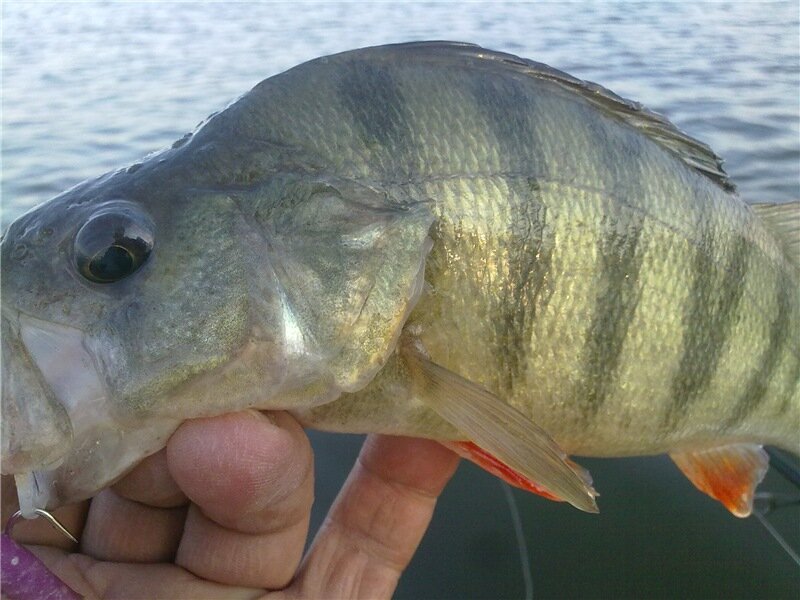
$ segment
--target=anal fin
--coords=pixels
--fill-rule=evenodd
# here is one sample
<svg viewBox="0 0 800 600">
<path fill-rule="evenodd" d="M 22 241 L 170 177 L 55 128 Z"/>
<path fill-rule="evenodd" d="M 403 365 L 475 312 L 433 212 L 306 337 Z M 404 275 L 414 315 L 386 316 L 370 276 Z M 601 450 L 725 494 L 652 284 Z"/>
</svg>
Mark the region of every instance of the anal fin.
<svg viewBox="0 0 800 600">
<path fill-rule="evenodd" d="M 769 457 L 760 445 L 743 443 L 738 443 L 698 450 L 670 452 L 670 456 L 679 468 L 699 490 L 721 502 L 731 513 L 738 517 L 748 517 L 752 512 L 754 493 L 757 486 L 763 479 L 768 469 Z"/>
</svg>

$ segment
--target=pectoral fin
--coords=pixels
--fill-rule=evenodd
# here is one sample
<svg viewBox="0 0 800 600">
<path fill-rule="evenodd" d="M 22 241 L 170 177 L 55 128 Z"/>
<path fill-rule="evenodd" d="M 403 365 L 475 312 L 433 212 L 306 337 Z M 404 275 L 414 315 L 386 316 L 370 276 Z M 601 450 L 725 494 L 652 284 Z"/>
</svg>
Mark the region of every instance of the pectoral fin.
<svg viewBox="0 0 800 600">
<path fill-rule="evenodd" d="M 563 499 L 553 494 L 534 481 L 517 472 L 473 442 L 462 441 L 460 442 L 440 442 L 453 451 L 509 484 L 525 491 L 539 495 L 550 500 L 561 502 Z M 582 476 L 589 486 L 592 482 L 589 473 L 579 465 L 567 459 L 571 467 Z"/>
<path fill-rule="evenodd" d="M 468 456 L 486 469 L 494 463 L 495 469 L 487 469 L 522 488 L 514 479 L 535 486 L 531 491 L 550 497 L 561 499 L 586 512 L 599 512 L 594 499 L 597 495 L 585 471 L 573 463 L 547 433 L 524 415 L 483 388 L 430 361 L 418 347 L 404 343 L 403 353 L 414 383 L 414 395 L 440 416 L 462 432 L 474 445 L 459 448 L 463 451 L 477 449 L 480 456 Z"/>
<path fill-rule="evenodd" d="M 732 513 L 738 517 L 748 517 L 752 512 L 754 493 L 757 486 L 763 479 L 768 468 L 769 457 L 760 445 L 742 443 L 689 451 L 677 451 L 670 453 L 670 457 L 680 469 L 699 490 L 718 500 Z"/>
</svg>

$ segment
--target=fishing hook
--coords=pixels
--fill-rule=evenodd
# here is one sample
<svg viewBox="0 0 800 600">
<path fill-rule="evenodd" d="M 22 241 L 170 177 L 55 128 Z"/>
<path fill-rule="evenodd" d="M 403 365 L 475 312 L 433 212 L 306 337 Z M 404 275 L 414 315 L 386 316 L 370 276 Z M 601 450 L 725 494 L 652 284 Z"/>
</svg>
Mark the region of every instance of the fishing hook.
<svg viewBox="0 0 800 600">
<path fill-rule="evenodd" d="M 63 524 L 50 513 L 43 509 L 37 508 L 32 512 L 37 516 L 42 516 L 49 524 L 76 545 L 78 541 Z M 18 510 L 10 517 L 5 527 L 4 533 L 10 537 L 14 526 L 22 518 L 22 511 Z"/>
</svg>

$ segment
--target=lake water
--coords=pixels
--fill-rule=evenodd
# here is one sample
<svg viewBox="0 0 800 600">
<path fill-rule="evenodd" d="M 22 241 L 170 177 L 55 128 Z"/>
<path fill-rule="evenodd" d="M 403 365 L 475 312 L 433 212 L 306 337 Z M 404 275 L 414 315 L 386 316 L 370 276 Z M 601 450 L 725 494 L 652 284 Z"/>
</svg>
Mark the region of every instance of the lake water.
<svg viewBox="0 0 800 600">
<path fill-rule="evenodd" d="M 85 179 L 126 164 L 168 144 L 263 79 L 315 56 L 367 45 L 423 39 L 458 39 L 532 58 L 603 85 L 669 116 L 681 128 L 711 145 L 726 161 L 726 167 L 746 200 L 779 202 L 800 198 L 800 16 L 798 2 L 426 3 L 172 3 L 168 2 L 32 3 L 5 1 L 2 6 L 2 220 L 5 224 L 28 208 Z M 536 597 L 796 597 L 800 590 L 800 571 L 754 519 L 737 521 L 695 491 L 664 457 L 615 461 L 581 460 L 593 473 L 601 494 L 601 516 L 588 515 L 518 493 Z M 520 597 L 524 592 L 515 535 L 503 490 L 491 477 L 464 466 L 442 498 L 433 526 L 398 590 L 398 597 Z M 318 504 L 314 517 L 318 522 L 357 452 L 358 438 L 314 434 L 319 473 Z M 800 546 L 800 509 L 786 509 L 771 519 L 796 547 Z M 781 478 L 771 473 L 765 488 L 788 490 Z"/>
</svg>

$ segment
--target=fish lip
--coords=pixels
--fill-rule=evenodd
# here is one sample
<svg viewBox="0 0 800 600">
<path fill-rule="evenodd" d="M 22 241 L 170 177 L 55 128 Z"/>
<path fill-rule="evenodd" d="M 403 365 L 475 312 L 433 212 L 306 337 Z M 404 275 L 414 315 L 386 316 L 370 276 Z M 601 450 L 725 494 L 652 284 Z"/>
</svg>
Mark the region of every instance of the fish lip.
<svg viewBox="0 0 800 600">
<path fill-rule="evenodd" d="M 75 444 L 89 436 L 93 430 L 109 420 L 110 416 L 107 390 L 98 373 L 95 358 L 87 346 L 85 333 L 81 329 L 35 317 L 18 310 L 3 310 L 3 317 L 11 320 L 14 331 L 28 355 L 33 368 L 37 369 L 56 401 L 65 411 L 71 431 L 71 443 L 57 459 L 31 471 L 32 477 L 26 479 L 38 483 L 25 490 L 19 490 L 28 507 L 44 508 L 60 497 L 60 466 L 68 461 L 75 449 Z"/>
<path fill-rule="evenodd" d="M 116 400 L 111 388 L 104 383 L 99 358 L 92 350 L 95 339 L 80 329 L 19 313 L 19 340 L 29 358 L 29 368 L 38 370 L 49 392 L 65 412 L 71 429 L 69 444 L 50 464 L 36 464 L 14 473 L 22 484 L 18 489 L 20 503 L 30 515 L 34 508 L 49 509 L 88 498 L 112 482 L 142 458 L 164 447 L 166 441 L 183 419 L 164 417 L 148 421 L 145 426 L 133 419 Z"/>
<path fill-rule="evenodd" d="M 86 335 L 81 329 L 38 318 L 18 311 L 19 336 L 31 359 L 73 422 L 82 420 L 82 416 L 76 413 L 85 402 L 108 398 L 108 393 L 100 378 L 95 357 L 85 342 Z"/>
<path fill-rule="evenodd" d="M 12 326 L 13 333 L 18 334 L 19 324 L 19 320 L 23 312 L 14 306 L 10 306 L 8 302 L 0 299 L 0 318 L 1 318 Z"/>
</svg>

